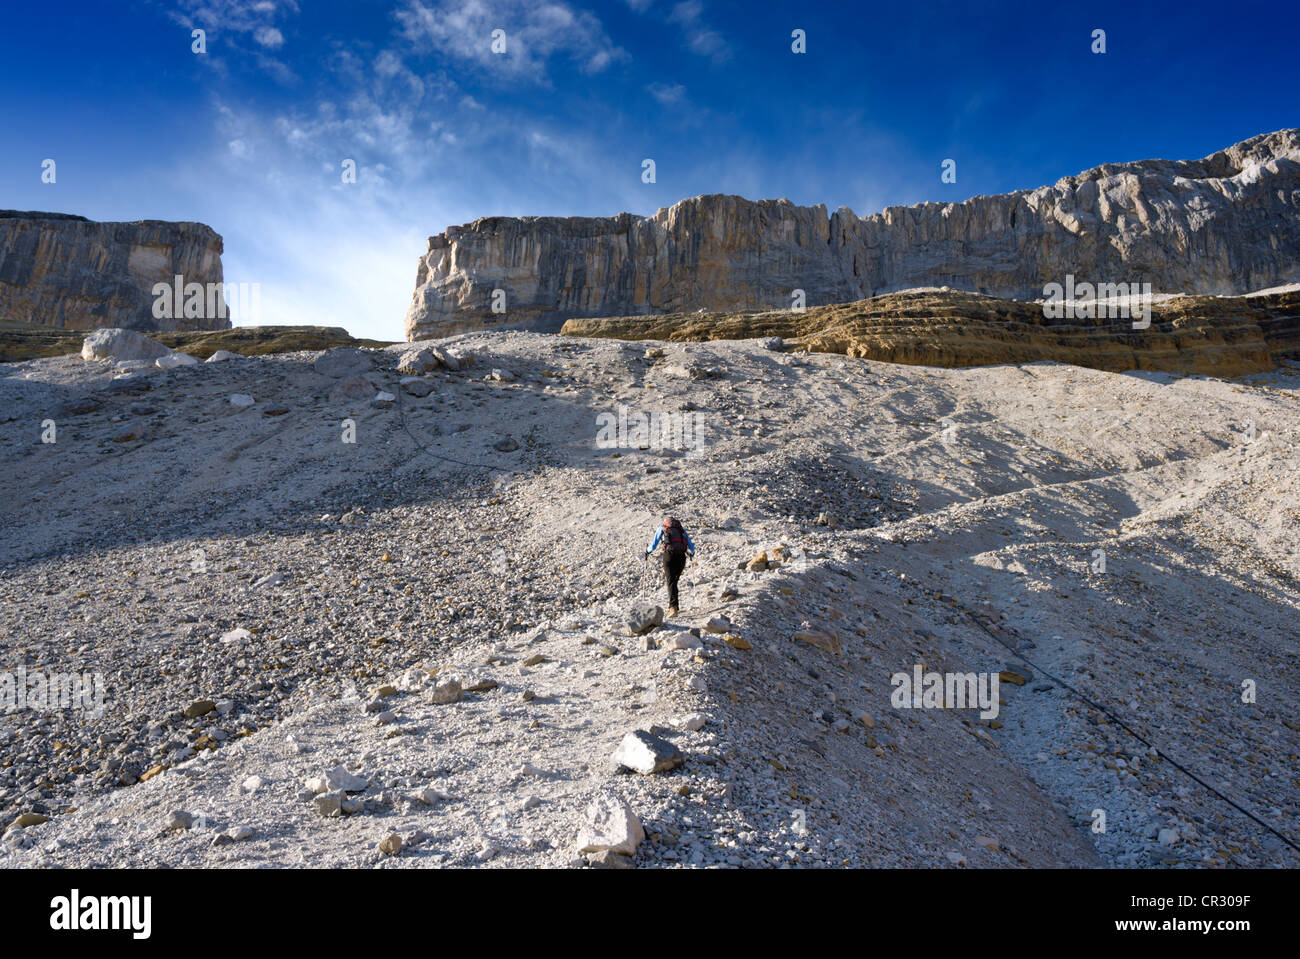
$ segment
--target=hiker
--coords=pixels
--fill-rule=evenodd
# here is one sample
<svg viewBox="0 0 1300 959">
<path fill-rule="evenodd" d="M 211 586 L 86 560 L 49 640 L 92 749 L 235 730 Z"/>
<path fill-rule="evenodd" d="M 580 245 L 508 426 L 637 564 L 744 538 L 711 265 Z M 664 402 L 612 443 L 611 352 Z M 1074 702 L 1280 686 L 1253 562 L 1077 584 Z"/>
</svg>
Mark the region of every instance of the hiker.
<svg viewBox="0 0 1300 959">
<path fill-rule="evenodd" d="M 678 581 L 688 558 L 694 557 L 694 545 L 678 519 L 671 517 L 665 517 L 652 542 L 645 552 L 646 559 L 663 543 L 663 562 L 665 577 L 669 593 L 669 616 L 677 616 L 679 603 Z"/>
</svg>

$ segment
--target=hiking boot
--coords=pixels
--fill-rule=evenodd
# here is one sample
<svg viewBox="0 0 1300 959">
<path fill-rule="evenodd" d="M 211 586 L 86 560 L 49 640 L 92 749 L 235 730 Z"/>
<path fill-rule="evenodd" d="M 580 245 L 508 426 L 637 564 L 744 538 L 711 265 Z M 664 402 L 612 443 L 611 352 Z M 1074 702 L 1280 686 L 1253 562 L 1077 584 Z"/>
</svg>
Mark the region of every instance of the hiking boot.
<svg viewBox="0 0 1300 959">
<path fill-rule="evenodd" d="M 676 617 L 678 614 L 678 607 L 674 606 L 670 606 L 668 613 L 668 617 Z"/>
</svg>

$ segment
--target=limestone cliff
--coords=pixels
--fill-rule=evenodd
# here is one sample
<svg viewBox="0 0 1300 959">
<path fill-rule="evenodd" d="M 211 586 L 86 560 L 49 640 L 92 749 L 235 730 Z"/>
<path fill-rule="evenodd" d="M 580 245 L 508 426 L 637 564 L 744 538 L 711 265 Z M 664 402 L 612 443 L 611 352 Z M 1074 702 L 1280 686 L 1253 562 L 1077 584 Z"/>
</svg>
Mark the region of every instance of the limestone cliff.
<svg viewBox="0 0 1300 959">
<path fill-rule="evenodd" d="M 0 211 L 0 320 L 72 330 L 118 327 L 142 330 L 174 330 L 229 329 L 229 316 L 155 318 L 152 290 L 155 282 L 173 283 L 174 276 L 181 275 L 184 283 L 219 284 L 223 281 L 221 236 L 203 223 L 144 220 L 135 222 L 97 222 L 65 214 Z"/>
<path fill-rule="evenodd" d="M 785 200 L 750 201 L 736 196 L 711 195 L 687 199 L 645 218 L 625 213 L 609 218 L 488 217 L 432 237 L 417 267 L 416 289 L 405 321 L 408 340 L 502 325 L 554 332 L 568 318 L 787 308 L 794 289 L 804 290 L 807 306 L 847 302 L 910 288 L 943 286 L 1023 300 L 1041 297 L 1045 282 L 1063 282 L 1068 273 L 1092 283 L 1149 282 L 1156 291 L 1230 295 L 1300 280 L 1300 129 L 1258 136 L 1200 160 L 1108 164 L 1034 190 L 885 210 L 862 218 L 843 207 L 828 217 L 825 207 L 798 207 Z M 503 300 L 504 312 L 493 312 L 493 293 L 500 289 Z"/>
</svg>

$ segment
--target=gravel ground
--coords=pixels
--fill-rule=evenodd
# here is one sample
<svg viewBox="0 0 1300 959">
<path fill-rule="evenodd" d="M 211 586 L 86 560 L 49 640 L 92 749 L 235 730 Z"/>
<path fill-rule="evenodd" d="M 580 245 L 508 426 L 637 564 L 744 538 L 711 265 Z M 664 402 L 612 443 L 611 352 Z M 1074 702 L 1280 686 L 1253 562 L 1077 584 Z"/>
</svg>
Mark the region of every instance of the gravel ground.
<svg viewBox="0 0 1300 959">
<path fill-rule="evenodd" d="M 105 708 L 0 710 L 0 827 L 27 815 L 0 843 L 0 866 L 583 866 L 578 834 L 598 797 L 625 799 L 645 827 L 635 866 L 1297 866 L 1297 853 L 1161 758 L 1162 751 L 1298 842 L 1296 643 L 1299 376 L 1294 368 L 1238 381 L 1099 372 L 1052 364 L 943 370 L 783 352 L 767 343 L 654 344 L 497 332 L 438 341 L 474 362 L 404 380 L 395 367 L 408 346 L 339 355 L 302 353 L 121 374 L 109 362 L 67 357 L 1 365 L 0 672 L 100 674 Z M 628 629 L 628 610 L 641 600 L 667 601 L 639 557 L 665 511 L 682 517 L 699 549 L 684 578 L 681 615 L 641 636 Z M 999 711 L 896 708 L 891 675 L 923 670 L 1001 674 Z M 620 408 L 700 416 L 703 448 L 683 450 L 598 445 L 599 416 Z M 671 771 L 616 773 L 610 757 L 629 731 L 650 730 L 685 758 Z M 1152 747 L 1068 691 L 1062 683 L 1108 708 Z M 433 702 L 453 679 L 464 692 L 455 702 Z"/>
</svg>

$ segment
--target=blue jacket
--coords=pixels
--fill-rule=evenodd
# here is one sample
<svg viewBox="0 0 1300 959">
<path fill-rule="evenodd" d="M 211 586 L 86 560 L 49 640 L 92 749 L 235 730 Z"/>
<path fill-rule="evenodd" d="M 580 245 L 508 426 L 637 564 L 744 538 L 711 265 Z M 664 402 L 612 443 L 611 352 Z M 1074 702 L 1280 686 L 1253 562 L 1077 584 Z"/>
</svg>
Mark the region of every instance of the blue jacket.
<svg viewBox="0 0 1300 959">
<path fill-rule="evenodd" d="M 664 529 L 662 524 L 658 529 L 652 542 L 649 546 L 646 551 L 647 556 L 654 552 L 661 542 L 663 538 Z M 688 555 L 693 556 L 694 550 L 693 543 L 688 534 L 683 528 L 683 534 L 686 541 L 688 551 Z"/>
</svg>

